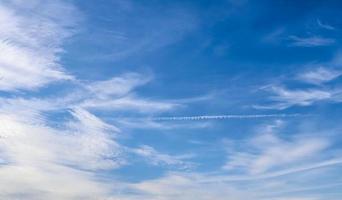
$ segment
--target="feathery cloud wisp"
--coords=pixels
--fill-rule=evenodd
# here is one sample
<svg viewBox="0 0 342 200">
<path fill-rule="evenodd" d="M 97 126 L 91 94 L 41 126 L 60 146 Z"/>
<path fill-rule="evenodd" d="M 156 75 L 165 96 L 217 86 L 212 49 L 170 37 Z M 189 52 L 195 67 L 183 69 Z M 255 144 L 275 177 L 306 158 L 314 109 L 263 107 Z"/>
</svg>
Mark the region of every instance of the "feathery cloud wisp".
<svg viewBox="0 0 342 200">
<path fill-rule="evenodd" d="M 293 163 L 299 164 L 299 163 L 311 158 L 326 149 L 330 144 L 330 142 L 321 138 L 312 138 L 308 139 L 304 137 L 300 138 L 300 137 L 292 139 L 294 141 L 287 141 L 278 137 L 273 131 L 274 127 L 272 124 L 272 128 L 266 126 L 262 129 L 260 129 L 261 133 L 257 134 L 254 138 L 247 141 L 244 150 L 234 150 L 234 147 L 229 149 L 229 160 L 223 168 L 229 170 L 239 168 L 239 170 L 244 170 L 248 173 L 253 174 L 258 174 L 267 172 L 270 170 L 280 167 L 284 167 Z M 276 126 L 280 125 L 278 122 Z"/>
<path fill-rule="evenodd" d="M 74 13 L 79 12 L 72 5 L 59 1 L 49 1 L 42 3 L 38 1 L 34 1 L 30 4 L 26 3 L 20 3 L 17 1 L 5 1 L 0 6 L 0 47 L 1 51 L 0 58 L 0 90 L 5 91 L 10 91 L 22 89 L 35 89 L 53 81 L 72 79 L 73 77 L 65 72 L 59 62 L 59 54 L 62 53 L 61 45 L 64 40 L 73 34 L 73 28 L 76 22 Z M 39 9 L 41 12 L 33 14 L 33 10 Z"/>
<path fill-rule="evenodd" d="M 337 78 L 342 75 L 342 72 L 338 70 L 326 68 L 327 67 L 318 67 L 318 68 L 301 73 L 298 76 L 298 80 L 309 83 L 318 85 L 324 83 L 331 81 Z"/>
</svg>

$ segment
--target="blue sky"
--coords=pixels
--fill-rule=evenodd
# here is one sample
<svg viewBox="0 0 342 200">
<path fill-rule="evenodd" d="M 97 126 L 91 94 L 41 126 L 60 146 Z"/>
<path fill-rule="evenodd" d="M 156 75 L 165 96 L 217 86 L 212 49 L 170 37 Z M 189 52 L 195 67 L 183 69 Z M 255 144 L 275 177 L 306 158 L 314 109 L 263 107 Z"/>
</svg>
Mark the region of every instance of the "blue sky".
<svg viewBox="0 0 342 200">
<path fill-rule="evenodd" d="M 0 0 L 0 199 L 44 199 L 169 200 L 247 200 L 340 200 L 342 196 L 342 181 L 341 110 L 342 96 L 341 1 L 278 1 L 226 0 L 218 1 L 68 0 Z"/>
</svg>

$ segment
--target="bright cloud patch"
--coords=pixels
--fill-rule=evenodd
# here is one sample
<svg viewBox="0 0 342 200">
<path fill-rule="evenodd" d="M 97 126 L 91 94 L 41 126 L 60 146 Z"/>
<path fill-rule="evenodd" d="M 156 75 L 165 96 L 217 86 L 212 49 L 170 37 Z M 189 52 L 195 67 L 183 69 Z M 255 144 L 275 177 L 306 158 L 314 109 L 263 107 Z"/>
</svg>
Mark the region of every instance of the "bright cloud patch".
<svg viewBox="0 0 342 200">
<path fill-rule="evenodd" d="M 72 77 L 65 72 L 59 62 L 59 55 L 62 51 L 61 47 L 63 40 L 71 36 L 73 32 L 72 29 L 74 25 L 73 13 L 78 11 L 72 6 L 63 2 L 57 1 L 47 1 L 43 3 L 40 1 L 34 1 L 31 3 L 26 3 L 19 1 L 6 1 L 0 4 L 0 48 L 1 52 L 0 59 L 0 90 L 8 91 L 22 89 L 34 89 L 43 86 L 49 82 L 59 80 L 72 79 Z M 59 13 L 63 13 L 62 17 Z M 36 10 L 40 11 L 38 14 Z"/>
</svg>

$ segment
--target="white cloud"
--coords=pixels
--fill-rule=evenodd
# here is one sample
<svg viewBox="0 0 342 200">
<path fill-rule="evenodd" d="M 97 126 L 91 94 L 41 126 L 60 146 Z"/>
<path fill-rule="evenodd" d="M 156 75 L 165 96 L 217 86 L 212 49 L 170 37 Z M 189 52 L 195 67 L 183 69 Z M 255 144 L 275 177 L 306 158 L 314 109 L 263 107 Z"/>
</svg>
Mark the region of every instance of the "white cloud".
<svg viewBox="0 0 342 200">
<path fill-rule="evenodd" d="M 150 113 L 167 111 L 181 106 L 181 104 L 167 100 L 154 100 L 141 97 L 134 92 L 137 88 L 146 84 L 151 80 L 151 76 L 149 75 L 133 73 L 129 73 L 117 76 L 105 81 L 95 81 L 89 82 L 77 81 L 76 87 L 72 92 L 61 98 L 47 100 L 59 107 L 66 108 L 80 107 L 87 109 L 105 111 L 132 111 L 144 113 Z"/>
<path fill-rule="evenodd" d="M 338 70 L 326 68 L 327 67 L 318 67 L 318 68 L 306 71 L 298 75 L 298 80 L 309 83 L 318 85 L 324 83 L 331 81 L 337 78 L 342 75 L 342 72 Z"/>
<path fill-rule="evenodd" d="M 268 105 L 261 105 L 254 106 L 255 108 L 260 109 L 284 109 L 288 108 L 292 106 L 309 106 L 315 103 L 322 101 L 327 101 L 331 100 L 336 97 L 337 92 L 328 90 L 318 89 L 302 89 L 290 90 L 286 88 L 279 86 L 273 86 L 265 88 L 266 90 L 273 93 L 274 95 L 269 97 L 269 99 L 273 101 L 273 102 Z"/>
<path fill-rule="evenodd" d="M 95 95 L 102 99 L 107 97 L 116 96 L 121 96 L 126 95 L 131 92 L 131 91 L 137 87 L 146 84 L 149 80 L 150 82 L 151 77 L 147 75 L 144 76 L 140 74 L 132 73 L 129 73 L 125 74 L 121 75 L 123 76 L 113 77 L 112 79 L 104 81 L 99 81 L 91 83 L 90 84 L 85 86 L 85 88 Z"/>
<path fill-rule="evenodd" d="M 300 137 L 298 136 L 289 140 L 285 140 L 278 137 L 273 131 L 269 129 L 269 126 L 265 126 L 264 130 L 258 130 L 263 132 L 257 135 L 245 142 L 244 149 L 238 150 L 231 147 L 228 152 L 229 153 L 228 158 L 229 160 L 223 168 L 229 170 L 239 169 L 247 172 L 251 174 L 261 174 L 280 167 L 283 168 L 295 164 L 297 165 L 308 160 L 313 158 L 326 149 L 331 144 L 328 140 L 320 138 L 310 137 L 312 138 Z"/>
<path fill-rule="evenodd" d="M 98 118 L 83 109 L 77 109 L 72 112 L 72 115 L 78 120 L 68 124 L 70 131 L 66 136 L 62 138 L 62 142 L 65 140 L 66 149 L 62 149 L 67 152 L 61 152 L 66 154 L 64 158 L 65 162 L 74 165 L 79 166 L 80 168 L 92 170 L 103 169 L 110 169 L 117 168 L 126 163 L 122 156 L 123 150 L 119 144 L 114 141 L 114 137 L 118 130 L 117 128 L 107 124 Z M 67 154 L 71 149 L 74 149 L 75 154 Z"/>
<path fill-rule="evenodd" d="M 267 147 L 266 149 L 262 149 L 263 153 L 257 157 L 252 164 L 252 168 L 250 170 L 251 173 L 258 173 L 266 171 L 271 168 L 277 166 L 282 166 L 286 164 L 292 163 L 296 161 L 301 161 L 304 159 L 310 158 L 323 150 L 327 147 L 327 142 L 323 140 L 319 139 L 304 139 L 306 140 L 301 140 L 290 143 L 284 143 L 282 142 L 274 144 L 274 146 Z"/>
<path fill-rule="evenodd" d="M 148 161 L 154 165 L 163 165 L 172 167 L 176 167 L 180 169 L 189 169 L 194 167 L 194 164 L 185 160 L 190 158 L 194 156 L 189 154 L 187 155 L 173 155 L 165 154 L 157 151 L 152 147 L 147 145 L 143 145 L 138 148 L 132 149 L 131 150 L 132 152 L 147 159 Z"/>
<path fill-rule="evenodd" d="M 59 62 L 59 55 L 62 51 L 61 46 L 63 41 L 67 38 L 71 36 L 73 32 L 72 28 L 75 24 L 74 13 L 78 12 L 73 6 L 59 1 L 46 1 L 43 3 L 39 1 L 33 1 L 30 3 L 19 1 L 5 1 L 0 6 L 0 48 L 1 52 L 0 57 L 0 90 L 9 91 L 23 89 L 35 89 L 53 81 L 72 79 L 72 77 L 65 72 Z M 33 14 L 33 10 L 37 10 L 41 11 Z"/>
<path fill-rule="evenodd" d="M 273 92 L 278 95 L 277 96 L 273 96 L 272 99 L 278 101 L 282 101 L 286 102 L 290 104 L 307 105 L 311 105 L 313 102 L 328 99 L 333 95 L 328 91 L 312 89 L 302 90 L 288 90 L 284 88 L 278 87 L 273 87 Z"/>
<path fill-rule="evenodd" d="M 45 163 L 45 165 L 41 164 L 39 167 L 35 166 L 20 164 L 14 164 L 2 166 L 0 169 L 1 180 L 0 181 L 1 188 L 0 189 L 0 199 L 33 199 L 37 200 L 42 199 L 49 199 L 53 200 L 66 199 L 98 199 L 96 198 L 104 199 L 109 190 L 108 186 L 96 181 L 92 176 L 85 172 L 74 170 L 71 168 L 49 163 Z"/>
</svg>

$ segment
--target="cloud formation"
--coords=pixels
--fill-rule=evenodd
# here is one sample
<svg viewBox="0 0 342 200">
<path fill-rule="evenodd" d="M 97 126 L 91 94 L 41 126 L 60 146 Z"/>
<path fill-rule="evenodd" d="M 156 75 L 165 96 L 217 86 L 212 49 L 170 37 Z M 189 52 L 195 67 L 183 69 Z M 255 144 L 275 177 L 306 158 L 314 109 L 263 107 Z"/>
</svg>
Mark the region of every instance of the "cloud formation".
<svg viewBox="0 0 342 200">
<path fill-rule="evenodd" d="M 30 3 L 25 3 L 21 1 L 16 1 L 5 1 L 0 4 L 0 47 L 1 51 L 0 60 L 0 90 L 5 91 L 22 90 L 20 89 L 31 90 L 41 87 L 50 82 L 61 80 L 69 80 L 74 78 L 63 69 L 59 61 L 59 56 L 63 51 L 61 47 L 63 41 L 71 36 L 76 22 L 74 14 L 79 11 L 71 5 L 61 1 L 47 1 L 43 3 L 37 0 Z M 62 17 L 59 13 L 63 13 Z M 36 10 L 40 11 L 38 14 Z"/>
<path fill-rule="evenodd" d="M 319 68 L 309 70 L 299 74 L 298 76 L 298 80 L 309 83 L 318 85 L 324 83 L 331 81 L 341 76 L 342 72 L 340 70 L 325 68 L 327 67 L 317 67 Z"/>
</svg>

